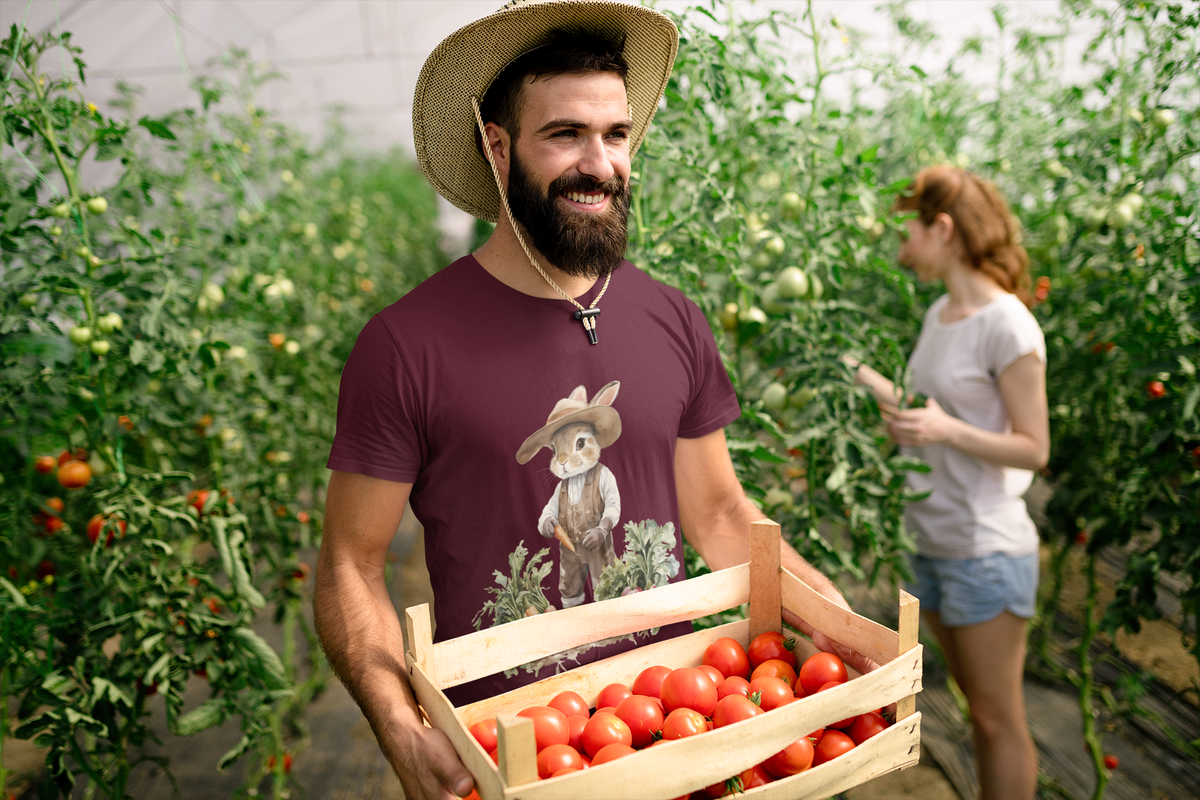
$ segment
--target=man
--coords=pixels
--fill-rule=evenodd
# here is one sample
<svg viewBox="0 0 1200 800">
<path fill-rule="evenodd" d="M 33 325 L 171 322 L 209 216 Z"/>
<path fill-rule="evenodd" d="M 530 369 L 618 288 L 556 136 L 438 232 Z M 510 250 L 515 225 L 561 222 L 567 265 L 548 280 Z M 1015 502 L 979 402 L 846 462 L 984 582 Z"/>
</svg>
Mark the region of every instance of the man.
<svg viewBox="0 0 1200 800">
<path fill-rule="evenodd" d="M 591 601 L 616 578 L 605 571 L 633 542 L 656 541 L 655 584 L 682 579 L 680 529 L 713 570 L 747 562 L 749 523 L 763 516 L 740 489 L 722 431 L 741 413 L 707 322 L 694 304 L 624 261 L 631 159 L 662 96 L 678 44 L 674 25 L 659 13 L 625 3 L 530 0 L 516 3 L 453 34 L 430 55 L 418 83 L 414 119 L 418 158 L 431 182 L 452 203 L 499 224 L 485 246 L 438 273 L 367 324 L 344 370 L 315 603 L 318 630 L 331 663 L 366 715 L 411 800 L 466 795 L 473 782 L 443 734 L 424 726 L 406 678 L 401 628 L 384 583 L 385 553 L 409 500 L 424 528 L 439 641 L 522 616 Z M 446 691 L 457 705 L 508 690 L 517 684 L 497 676 Z M 843 606 L 838 590 L 782 543 L 784 565 Z M 610 655 L 612 647 L 584 652 L 579 661 Z M 660 638 L 690 631 L 687 624 L 659 631 Z M 556 565 L 559 579 L 543 582 Z"/>
</svg>

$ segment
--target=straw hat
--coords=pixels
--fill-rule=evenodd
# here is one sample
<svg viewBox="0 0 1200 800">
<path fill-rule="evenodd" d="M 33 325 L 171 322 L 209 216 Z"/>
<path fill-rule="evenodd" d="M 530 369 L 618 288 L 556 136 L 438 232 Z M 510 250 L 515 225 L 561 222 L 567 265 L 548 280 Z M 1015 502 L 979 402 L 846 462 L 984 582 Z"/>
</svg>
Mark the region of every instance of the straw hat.
<svg viewBox="0 0 1200 800">
<path fill-rule="evenodd" d="M 611 405 L 615 398 L 619 382 L 611 382 L 600 390 L 590 403 L 586 402 L 582 386 L 578 387 L 572 395 L 557 402 L 543 427 L 526 439 L 518 450 L 516 458 L 519 464 L 525 464 L 544 447 L 549 445 L 555 433 L 567 425 L 576 422 L 590 423 L 593 427 L 598 446 L 602 449 L 614 443 L 621 434 L 622 426 L 619 414 Z"/>
<path fill-rule="evenodd" d="M 428 57 L 418 78 L 413 107 L 414 139 L 420 168 L 437 191 L 457 207 L 477 217 L 493 222 L 497 221 L 500 209 L 499 193 L 489 166 L 475 146 L 476 123 L 471 97 L 481 101 L 495 77 L 512 61 L 544 43 L 552 30 L 593 30 L 625 39 L 624 56 L 629 66 L 627 86 L 633 121 L 630 143 L 631 155 L 636 152 L 645 135 L 667 83 L 678 47 L 678 32 L 671 20 L 661 13 L 620 0 L 512 0 L 497 12 L 470 24 L 447 37 Z"/>
</svg>

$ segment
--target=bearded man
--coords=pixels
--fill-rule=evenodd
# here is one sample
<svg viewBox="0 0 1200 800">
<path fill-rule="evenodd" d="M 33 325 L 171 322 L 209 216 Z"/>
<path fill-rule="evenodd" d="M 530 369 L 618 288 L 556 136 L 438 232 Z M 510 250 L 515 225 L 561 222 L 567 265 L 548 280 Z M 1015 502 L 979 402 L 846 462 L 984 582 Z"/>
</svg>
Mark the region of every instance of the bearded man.
<svg viewBox="0 0 1200 800">
<path fill-rule="evenodd" d="M 498 225 L 482 248 L 443 269 L 367 323 L 347 363 L 342 378 L 315 605 L 318 630 L 330 661 L 368 718 L 410 800 L 466 795 L 473 782 L 444 735 L 424 725 L 406 677 L 401 627 L 383 581 L 386 553 L 408 501 L 423 526 L 439 641 L 507 620 L 494 603 L 497 574 L 508 579 L 514 555 L 562 552 L 547 541 L 546 502 L 571 462 L 581 471 L 599 460 L 621 492 L 618 505 L 595 487 L 592 527 L 611 534 L 620 559 L 627 533 L 675 526 L 715 571 L 749 561 L 748 524 L 764 516 L 745 496 L 732 467 L 722 429 L 741 413 L 709 324 L 693 302 L 624 261 L 632 160 L 663 94 L 679 39 L 669 18 L 636 5 L 605 1 L 519 0 L 449 36 L 429 57 L 419 80 L 413 109 L 418 160 L 433 186 L 451 203 Z M 511 680 L 497 674 L 445 690 L 456 706 L 490 696 L 544 676 L 524 673 Z M 832 584 L 781 542 L 783 565 L 838 603 L 846 604 Z M 546 612 L 564 605 L 558 585 L 528 587 Z M 681 581 L 682 541 L 660 554 L 664 574 Z M 553 473 L 525 447 L 539 428 L 547 433 L 532 443 L 558 460 Z M 608 656 L 627 643 L 585 652 L 580 662 Z M 661 628 L 657 639 L 691 632 L 687 623 Z M 604 536 L 582 536 L 575 547 L 600 546 Z M 570 415 L 579 434 L 557 435 Z"/>
</svg>

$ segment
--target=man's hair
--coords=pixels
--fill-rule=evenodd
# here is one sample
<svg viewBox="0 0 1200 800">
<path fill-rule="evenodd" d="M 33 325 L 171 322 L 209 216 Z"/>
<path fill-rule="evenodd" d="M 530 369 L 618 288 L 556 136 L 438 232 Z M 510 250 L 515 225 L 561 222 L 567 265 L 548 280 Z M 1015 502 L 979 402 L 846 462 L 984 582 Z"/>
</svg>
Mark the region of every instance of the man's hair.
<svg viewBox="0 0 1200 800">
<path fill-rule="evenodd" d="M 595 72 L 608 72 L 618 74 L 625 82 L 629 68 L 623 54 L 625 38 L 615 39 L 599 32 L 576 30 L 572 31 L 554 30 L 546 43 L 522 55 L 505 67 L 492 82 L 481 102 L 481 115 L 484 123 L 493 122 L 508 132 L 514 142 L 518 138 L 522 91 L 528 77 L 534 81 L 561 75 Z M 475 135 L 477 148 L 486 161 L 481 134 L 477 129 Z"/>
</svg>

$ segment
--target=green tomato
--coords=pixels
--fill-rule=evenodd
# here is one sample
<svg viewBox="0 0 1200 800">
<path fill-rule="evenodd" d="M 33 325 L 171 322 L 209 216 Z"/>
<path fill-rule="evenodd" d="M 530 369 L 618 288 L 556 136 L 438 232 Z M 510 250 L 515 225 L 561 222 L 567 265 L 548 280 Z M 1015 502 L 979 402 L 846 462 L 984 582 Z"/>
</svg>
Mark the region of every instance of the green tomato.
<svg viewBox="0 0 1200 800">
<path fill-rule="evenodd" d="M 1108 212 L 1103 206 L 1096 205 L 1090 207 L 1086 213 L 1086 218 L 1089 223 L 1093 225 L 1098 225 L 1104 222 Z"/>
<path fill-rule="evenodd" d="M 786 249 L 786 245 L 782 237 L 778 236 L 774 236 L 768 241 L 764 247 L 764 251 L 775 257 L 782 255 Z"/>
<path fill-rule="evenodd" d="M 51 212 L 53 216 L 61 218 L 66 218 L 70 216 L 71 212 L 71 206 L 67 203 L 63 202 L 54 206 Z"/>
<path fill-rule="evenodd" d="M 788 393 L 787 389 L 783 384 L 776 382 L 772 382 L 765 387 L 762 394 L 762 400 L 765 409 L 773 413 L 779 413 L 787 406 L 788 398 Z"/>
<path fill-rule="evenodd" d="M 92 471 L 93 477 L 99 477 L 104 475 L 110 470 L 107 461 L 97 452 L 93 450 L 87 462 Z"/>
<path fill-rule="evenodd" d="M 91 255 L 91 251 L 85 246 L 82 245 L 75 249 L 75 254 L 83 258 L 87 258 Z"/>
<path fill-rule="evenodd" d="M 740 324 L 753 324 L 762 325 L 767 323 L 768 319 L 766 313 L 759 307 L 753 306 L 740 312 L 738 318 Z"/>
<path fill-rule="evenodd" d="M 809 276 L 810 287 L 809 290 L 809 299 L 815 301 L 820 300 L 823 294 L 823 284 L 816 274 Z"/>
<path fill-rule="evenodd" d="M 728 331 L 732 331 L 736 330 L 738 323 L 739 310 L 736 303 L 731 302 L 726 304 L 718 314 L 718 318 L 724 330 Z"/>
<path fill-rule="evenodd" d="M 1155 125 L 1160 129 L 1165 129 L 1176 122 L 1176 115 L 1174 111 L 1170 109 L 1159 109 L 1154 112 L 1152 119 Z"/>
<path fill-rule="evenodd" d="M 757 269 L 764 269 L 771 265 L 772 261 L 771 255 L 764 250 L 756 253 L 750 258 L 750 265 Z"/>
<path fill-rule="evenodd" d="M 86 344 L 91 340 L 92 336 L 91 330 L 86 326 L 74 326 L 69 333 L 69 338 L 72 343 L 78 346 L 82 346 Z"/>
<path fill-rule="evenodd" d="M 1127 226 L 1132 223 L 1135 213 L 1132 207 L 1128 204 L 1124 202 L 1119 202 L 1109 213 L 1107 219 L 1110 226 L 1118 228 L 1122 228 Z"/>
<path fill-rule="evenodd" d="M 790 216 L 797 216 L 806 210 L 806 202 L 798 193 L 789 191 L 783 194 L 780 199 L 780 207 L 783 213 Z"/>
<path fill-rule="evenodd" d="M 809 282 L 808 277 L 799 267 L 791 266 L 781 271 L 776 282 L 779 288 L 779 297 L 786 299 L 795 299 L 804 297 L 809 292 Z"/>
<path fill-rule="evenodd" d="M 57 225 L 54 225 L 49 228 L 48 232 L 53 236 L 57 237 L 62 235 L 63 231 L 61 227 Z"/>
<path fill-rule="evenodd" d="M 26 308 L 32 308 L 37 304 L 39 297 L 36 293 L 24 293 L 18 298 L 19 306 Z"/>
<path fill-rule="evenodd" d="M 121 316 L 115 312 L 101 316 L 97 321 L 97 327 L 100 332 L 104 334 L 109 334 L 116 330 L 120 330 L 123 324 Z"/>
<path fill-rule="evenodd" d="M 798 409 L 802 409 L 818 395 L 817 390 L 810 387 L 802 387 L 790 396 L 789 400 L 792 406 Z"/>
<path fill-rule="evenodd" d="M 98 339 L 91 342 L 90 349 L 92 353 L 98 356 L 104 356 L 110 351 L 110 343 L 106 340 Z"/>
<path fill-rule="evenodd" d="M 762 175 L 757 182 L 760 189 L 767 192 L 774 192 L 780 188 L 782 181 L 778 172 L 770 172 Z"/>
<path fill-rule="evenodd" d="M 108 203 L 105 197 L 99 196 L 91 198 L 86 201 L 86 206 L 89 212 L 95 215 L 105 214 L 108 208 Z"/>
<path fill-rule="evenodd" d="M 1135 214 L 1140 213 L 1144 206 L 1144 199 L 1138 192 L 1131 192 L 1123 198 L 1121 202 L 1129 206 Z"/>
</svg>

